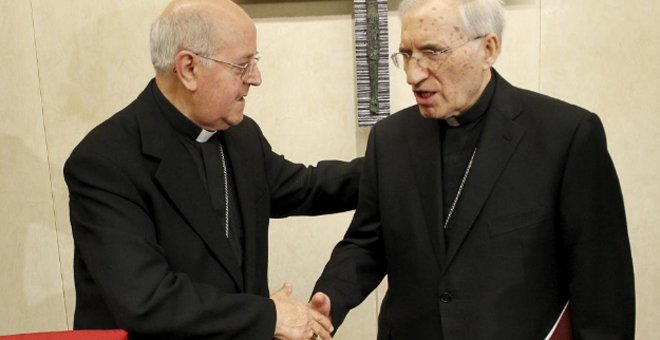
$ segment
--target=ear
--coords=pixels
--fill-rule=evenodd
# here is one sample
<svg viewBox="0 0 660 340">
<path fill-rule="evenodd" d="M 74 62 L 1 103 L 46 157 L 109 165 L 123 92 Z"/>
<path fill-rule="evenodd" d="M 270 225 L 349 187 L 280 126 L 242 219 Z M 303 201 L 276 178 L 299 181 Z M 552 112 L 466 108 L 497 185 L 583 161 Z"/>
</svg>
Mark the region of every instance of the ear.
<svg viewBox="0 0 660 340">
<path fill-rule="evenodd" d="M 500 51 L 500 40 L 497 35 L 493 33 L 489 33 L 481 39 L 483 39 L 484 64 L 484 68 L 491 68 L 497 59 L 499 55 Z"/>
<path fill-rule="evenodd" d="M 174 72 L 183 86 L 190 91 L 195 91 L 198 87 L 198 83 L 199 69 L 201 66 L 197 61 L 196 57 L 191 51 L 182 50 L 177 53 L 174 60 Z"/>
</svg>

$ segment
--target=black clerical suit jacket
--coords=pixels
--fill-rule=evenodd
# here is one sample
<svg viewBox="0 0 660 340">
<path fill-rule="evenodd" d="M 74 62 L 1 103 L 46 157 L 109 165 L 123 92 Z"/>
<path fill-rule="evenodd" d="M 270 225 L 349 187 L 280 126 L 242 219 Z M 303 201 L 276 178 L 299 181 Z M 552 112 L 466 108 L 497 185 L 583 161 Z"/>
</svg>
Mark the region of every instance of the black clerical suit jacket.
<svg viewBox="0 0 660 340">
<path fill-rule="evenodd" d="M 75 245 L 74 268 L 77 301 L 74 323 L 76 329 L 122 328 L 128 330 L 132 338 L 273 339 L 276 315 L 267 284 L 268 218 L 302 214 L 312 215 L 355 209 L 361 164 L 360 159 L 352 162 L 322 161 L 315 168 L 292 163 L 273 152 L 255 122 L 246 116 L 241 124 L 224 131 L 226 148 L 236 183 L 245 240 L 243 269 L 224 234 L 224 224 L 213 211 L 208 193 L 191 157 L 157 105 L 150 85 L 134 102 L 91 131 L 75 149 L 66 163 L 64 171 L 70 194 L 70 214 Z"/>
<path fill-rule="evenodd" d="M 488 108 L 474 161 L 448 230 L 443 233 L 442 170 L 438 121 L 421 117 L 415 105 L 377 123 L 370 133 L 356 213 L 344 239 L 337 245 L 314 290 L 328 293 L 332 302 L 332 316 L 335 326 L 340 325 L 349 309 L 360 303 L 387 274 L 388 288 L 379 313 L 379 339 L 498 339 L 516 340 L 545 339 L 566 302 L 570 300 L 575 339 L 633 339 L 635 307 L 633 271 L 622 197 L 617 176 L 607 150 L 603 127 L 597 116 L 578 107 L 535 93 L 513 87 L 494 71 L 496 85 L 492 101 Z"/>
</svg>

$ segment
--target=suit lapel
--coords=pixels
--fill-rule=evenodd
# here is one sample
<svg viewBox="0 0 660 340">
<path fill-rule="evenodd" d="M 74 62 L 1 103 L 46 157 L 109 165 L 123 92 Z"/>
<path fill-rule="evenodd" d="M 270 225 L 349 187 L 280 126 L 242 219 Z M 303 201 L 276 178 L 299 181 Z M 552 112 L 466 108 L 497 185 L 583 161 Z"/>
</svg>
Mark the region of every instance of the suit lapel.
<svg viewBox="0 0 660 340">
<path fill-rule="evenodd" d="M 212 252 L 228 271 L 239 287 L 243 288 L 243 278 L 236 258 L 228 241 L 223 232 L 222 224 L 213 212 L 210 199 L 198 174 L 193 162 L 180 142 L 174 140 L 170 145 L 168 154 L 162 159 L 161 164 L 156 174 L 156 178 L 193 229 L 197 232 L 202 240 L 208 245 Z"/>
<path fill-rule="evenodd" d="M 456 208 L 454 225 L 456 229 L 448 246 L 444 270 L 448 267 L 468 234 L 487 199 L 494 187 L 499 177 L 523 136 L 526 130 L 512 120 L 520 113 L 520 109 L 511 98 L 512 87 L 494 71 L 494 75 L 497 79 L 497 85 L 491 105 L 486 114 L 482 135 L 478 144 L 477 151 L 471 171 L 467 180 L 460 200 Z"/>
<path fill-rule="evenodd" d="M 256 204 L 256 199 L 255 184 L 253 181 L 260 177 L 255 174 L 255 165 L 262 163 L 257 160 L 249 159 L 255 155 L 251 153 L 244 147 L 250 142 L 244 139 L 245 134 L 241 134 L 241 125 L 231 128 L 225 131 L 225 140 L 235 182 L 244 234 L 244 262 L 245 286 L 244 288 L 246 292 L 254 292 L 257 290 L 254 269 L 259 267 L 256 262 L 258 233 L 256 217 L 254 212 L 258 211 Z"/>
<path fill-rule="evenodd" d="M 199 173 L 185 148 L 177 138 L 171 127 L 156 108 L 158 108 L 148 87 L 142 95 L 146 104 L 139 115 L 137 115 L 143 144 L 143 153 L 160 159 L 160 163 L 155 175 L 157 181 L 189 224 L 193 228 L 234 280 L 238 287 L 243 287 L 243 278 L 236 258 L 229 242 L 222 231 L 221 224 L 213 212 L 210 199 L 198 174 Z"/>
<path fill-rule="evenodd" d="M 444 262 L 445 254 L 445 243 L 441 225 L 443 213 L 442 196 L 442 176 L 440 134 L 437 120 L 422 118 L 417 109 L 413 121 L 414 127 L 405 131 L 416 131 L 408 139 L 408 154 L 411 158 L 409 164 L 411 164 L 415 175 L 415 182 L 418 191 L 426 226 L 439 267 Z"/>
</svg>

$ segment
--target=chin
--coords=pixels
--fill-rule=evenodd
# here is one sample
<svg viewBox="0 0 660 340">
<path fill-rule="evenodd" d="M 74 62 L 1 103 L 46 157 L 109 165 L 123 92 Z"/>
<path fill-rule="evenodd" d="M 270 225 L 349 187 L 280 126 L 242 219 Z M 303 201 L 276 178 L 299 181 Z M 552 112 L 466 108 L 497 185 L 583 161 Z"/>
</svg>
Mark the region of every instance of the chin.
<svg viewBox="0 0 660 340">
<path fill-rule="evenodd" d="M 243 113 L 239 113 L 239 114 L 234 115 L 231 117 L 227 117 L 227 119 L 223 120 L 224 126 L 225 124 L 227 129 L 228 128 L 232 126 L 236 126 L 240 124 L 242 122 L 244 117 Z"/>
<path fill-rule="evenodd" d="M 243 113 L 241 113 L 235 117 L 230 124 L 230 125 L 234 126 L 238 125 L 243 121 L 244 117 Z"/>
<path fill-rule="evenodd" d="M 419 110 L 422 117 L 430 119 L 442 119 L 442 115 L 438 114 L 433 108 L 424 107 L 420 107 Z"/>
<path fill-rule="evenodd" d="M 420 113 L 422 117 L 427 118 L 433 118 L 433 115 L 426 109 L 420 108 Z"/>
<path fill-rule="evenodd" d="M 442 111 L 435 107 L 424 107 L 420 106 L 419 109 L 421 116 L 425 118 L 432 119 L 438 119 L 443 120 L 453 116 L 454 116 L 458 115 L 451 111 L 442 110 Z"/>
</svg>

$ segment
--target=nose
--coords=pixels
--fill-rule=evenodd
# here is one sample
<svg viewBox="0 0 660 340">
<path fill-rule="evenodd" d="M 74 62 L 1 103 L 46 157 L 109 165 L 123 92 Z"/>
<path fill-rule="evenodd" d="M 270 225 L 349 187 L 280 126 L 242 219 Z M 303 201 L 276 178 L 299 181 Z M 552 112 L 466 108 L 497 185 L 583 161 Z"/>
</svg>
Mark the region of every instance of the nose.
<svg viewBox="0 0 660 340">
<path fill-rule="evenodd" d="M 248 74 L 246 74 L 243 80 L 246 84 L 254 86 L 259 86 L 262 82 L 261 74 L 259 68 L 258 64 L 255 64 Z"/>
<path fill-rule="evenodd" d="M 406 74 L 406 80 L 409 85 L 415 85 L 419 83 L 428 77 L 428 68 L 420 66 L 418 60 L 414 58 L 410 58 L 410 59 L 405 70 Z"/>
</svg>

